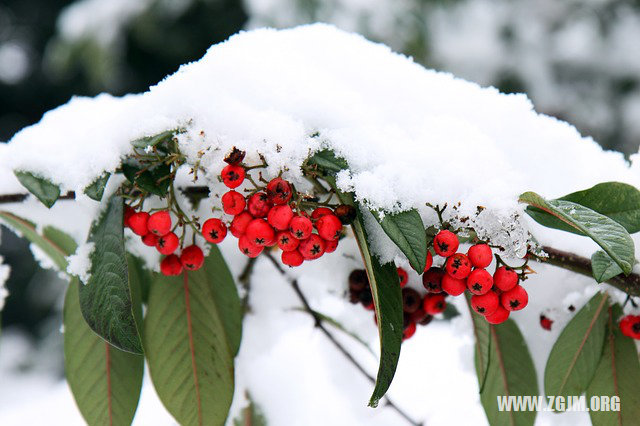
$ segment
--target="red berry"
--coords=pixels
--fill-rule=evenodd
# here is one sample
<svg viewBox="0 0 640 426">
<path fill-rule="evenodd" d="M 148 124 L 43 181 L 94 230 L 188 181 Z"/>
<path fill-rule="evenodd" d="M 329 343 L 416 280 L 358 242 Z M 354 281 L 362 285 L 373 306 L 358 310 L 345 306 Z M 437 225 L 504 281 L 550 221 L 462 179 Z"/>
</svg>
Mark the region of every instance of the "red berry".
<svg viewBox="0 0 640 426">
<path fill-rule="evenodd" d="M 351 224 L 356 218 L 357 214 L 355 207 L 348 205 L 343 204 L 336 207 L 333 213 L 339 218 L 341 222 L 345 225 Z"/>
<path fill-rule="evenodd" d="M 550 331 L 553 323 L 554 321 L 547 317 L 543 314 L 541 314 L 540 317 L 540 324 L 542 328 L 548 331 Z"/>
<path fill-rule="evenodd" d="M 467 256 L 461 253 L 457 253 L 447 259 L 446 264 L 446 270 L 448 274 L 455 278 L 461 279 L 465 278 L 470 275 L 471 269 L 471 265 Z"/>
<path fill-rule="evenodd" d="M 407 284 L 408 280 L 408 273 L 403 268 L 399 267 L 397 267 L 397 271 L 399 278 L 400 287 L 404 287 Z"/>
<path fill-rule="evenodd" d="M 471 305 L 474 310 L 478 313 L 486 316 L 494 314 L 499 304 L 499 298 L 497 294 L 493 291 L 489 291 L 488 293 L 480 295 L 473 295 L 471 298 Z"/>
<path fill-rule="evenodd" d="M 309 238 L 313 229 L 312 223 L 310 219 L 304 216 L 296 216 L 292 218 L 289 226 L 289 230 L 295 238 L 302 240 Z"/>
<path fill-rule="evenodd" d="M 130 229 L 137 235 L 142 236 L 146 235 L 149 231 L 147 226 L 149 217 L 149 214 L 146 212 L 136 212 L 130 216 L 128 221 Z"/>
<path fill-rule="evenodd" d="M 253 258 L 257 257 L 263 250 L 265 248 L 262 246 L 258 246 L 254 244 L 244 235 L 239 237 L 238 244 L 240 251 L 248 257 Z"/>
<path fill-rule="evenodd" d="M 223 241 L 227 234 L 227 228 L 225 224 L 219 219 L 215 218 L 211 218 L 204 222 L 202 228 L 202 232 L 203 236 L 208 242 L 212 243 L 217 244 Z"/>
<path fill-rule="evenodd" d="M 441 294 L 432 294 L 430 293 L 425 296 L 423 303 L 423 309 L 427 314 L 431 315 L 435 315 L 439 313 L 443 312 L 446 307 L 445 295 L 440 293 Z"/>
<path fill-rule="evenodd" d="M 481 295 L 485 294 L 489 292 L 493 286 L 493 279 L 490 273 L 483 269 L 474 269 L 469 275 L 466 282 L 470 292 L 476 295 Z"/>
<path fill-rule="evenodd" d="M 414 312 L 410 314 L 410 317 L 411 321 L 422 325 L 426 325 L 431 321 L 432 317 L 432 316 L 426 313 L 423 308 L 423 304 L 422 301 L 419 305 L 418 309 Z"/>
<path fill-rule="evenodd" d="M 129 206 L 125 206 L 123 218 L 123 223 L 124 227 L 129 227 L 129 219 L 135 212 L 135 210 Z"/>
<path fill-rule="evenodd" d="M 267 217 L 268 223 L 276 229 L 281 231 L 288 229 L 292 218 L 293 218 L 294 214 L 290 206 L 288 205 L 276 205 L 269 210 Z"/>
<path fill-rule="evenodd" d="M 180 258 L 180 260 L 184 268 L 188 270 L 197 270 L 201 268 L 204 262 L 204 255 L 201 249 L 196 245 L 192 245 L 183 249 Z"/>
<path fill-rule="evenodd" d="M 159 236 L 165 235 L 171 231 L 171 217 L 169 212 L 165 210 L 154 213 L 150 215 L 147 224 L 148 231 L 153 233 Z"/>
<path fill-rule="evenodd" d="M 473 266 L 477 268 L 484 268 L 488 267 L 491 263 L 493 258 L 493 254 L 491 248 L 486 244 L 477 244 L 470 247 L 467 254 L 468 257 Z"/>
<path fill-rule="evenodd" d="M 168 255 L 172 254 L 177 248 L 179 244 L 179 240 L 176 234 L 171 232 L 163 236 L 158 237 L 156 244 L 156 248 L 161 254 Z"/>
<path fill-rule="evenodd" d="M 268 242 L 274 241 L 275 233 L 272 227 L 263 219 L 253 219 L 247 226 L 245 231 L 245 235 L 249 241 L 253 244 L 257 246 L 266 246 Z"/>
<path fill-rule="evenodd" d="M 305 260 L 312 260 L 316 259 L 320 257 L 324 254 L 325 250 L 325 241 L 316 234 L 311 234 L 307 239 L 300 241 L 300 244 L 298 248 L 299 252 L 301 253 Z"/>
<path fill-rule="evenodd" d="M 240 213 L 245 209 L 246 203 L 244 196 L 234 190 L 230 190 L 223 195 L 221 199 L 223 210 L 226 214 L 236 215 Z"/>
<path fill-rule="evenodd" d="M 486 321 L 490 323 L 491 324 L 498 324 L 502 323 L 507 320 L 510 314 L 510 312 L 502 307 L 501 305 L 498 305 L 494 313 L 490 315 L 486 315 L 485 317 Z"/>
<path fill-rule="evenodd" d="M 342 227 L 342 222 L 338 218 L 338 217 L 332 214 L 326 214 L 316 221 L 316 228 L 320 237 L 326 240 L 335 240 L 339 238 L 341 233 Z"/>
<path fill-rule="evenodd" d="M 635 339 L 640 339 L 640 316 L 628 315 L 623 317 L 619 324 L 620 329 L 623 335 Z"/>
<path fill-rule="evenodd" d="M 335 251 L 338 245 L 338 239 L 334 240 L 329 240 L 325 241 L 325 253 L 331 253 Z"/>
<path fill-rule="evenodd" d="M 425 264 L 425 268 L 423 272 L 425 272 L 432 267 L 433 263 L 433 257 L 430 251 L 427 251 L 427 254 Z"/>
<path fill-rule="evenodd" d="M 250 222 L 255 219 L 248 211 L 244 211 L 239 214 L 235 216 L 231 223 L 230 228 L 231 233 L 237 238 L 239 238 L 244 235 L 247 227 Z"/>
<path fill-rule="evenodd" d="M 528 295 L 525 289 L 522 286 L 518 285 L 513 288 L 501 294 L 500 299 L 502 306 L 506 309 L 510 311 L 515 311 L 523 309 L 528 303 Z"/>
<path fill-rule="evenodd" d="M 403 288 L 402 291 L 403 307 L 403 311 L 410 314 L 416 311 L 420 306 L 422 302 L 422 299 L 417 291 L 411 288 Z"/>
<path fill-rule="evenodd" d="M 281 257 L 282 263 L 291 267 L 295 267 L 299 266 L 303 263 L 304 259 L 303 255 L 297 250 L 291 251 L 283 251 Z"/>
<path fill-rule="evenodd" d="M 434 249 L 437 254 L 443 257 L 448 257 L 454 254 L 457 250 L 459 246 L 459 242 L 458 238 L 455 234 L 450 231 L 446 230 L 441 230 L 435 237 L 433 243 Z"/>
<path fill-rule="evenodd" d="M 222 169 L 221 176 L 224 183 L 228 188 L 232 189 L 236 188 L 241 185 L 245 177 L 245 172 L 244 168 L 238 165 L 230 164 Z"/>
<path fill-rule="evenodd" d="M 294 238 L 290 232 L 286 231 L 282 231 L 278 233 L 276 238 L 278 246 L 281 250 L 286 252 L 296 250 L 301 240 Z"/>
<path fill-rule="evenodd" d="M 518 282 L 518 274 L 511 269 L 504 266 L 500 266 L 502 267 L 497 268 L 495 272 L 493 278 L 494 284 L 499 290 L 506 291 L 510 290 L 516 286 Z"/>
<path fill-rule="evenodd" d="M 416 330 L 416 326 L 415 322 L 410 322 L 407 327 L 403 330 L 403 341 L 408 339 L 412 337 L 415 334 Z"/>
<path fill-rule="evenodd" d="M 160 264 L 160 269 L 162 274 L 166 276 L 174 276 L 178 275 L 182 272 L 183 268 L 179 258 L 175 254 L 171 254 L 163 259 Z"/>
<path fill-rule="evenodd" d="M 142 242 L 143 242 L 145 246 L 154 247 L 155 247 L 157 242 L 158 242 L 158 236 L 149 232 L 148 234 L 143 237 L 142 238 Z"/>
<path fill-rule="evenodd" d="M 442 292 L 442 287 L 441 285 L 444 274 L 444 271 L 440 268 L 432 267 L 422 275 L 422 281 L 424 286 L 428 292 L 433 293 L 438 293 Z"/>
<path fill-rule="evenodd" d="M 467 285 L 465 279 L 460 279 L 454 278 L 447 274 L 444 274 L 442 278 L 441 285 L 442 290 L 446 293 L 452 296 L 457 296 L 463 293 L 467 289 Z"/>
<path fill-rule="evenodd" d="M 256 218 L 262 218 L 266 217 L 270 210 L 273 205 L 264 192 L 259 192 L 252 195 L 249 199 L 247 205 L 248 211 Z"/>
<path fill-rule="evenodd" d="M 280 205 L 288 203 L 292 196 L 292 192 L 290 184 L 285 180 L 280 177 L 273 179 L 268 183 L 266 188 L 267 194 L 270 200 L 273 204 Z"/>
<path fill-rule="evenodd" d="M 315 220 L 319 219 L 323 216 L 327 215 L 328 214 L 333 214 L 333 212 L 331 209 L 324 207 L 319 207 L 315 209 L 314 209 L 311 215 L 311 218 Z"/>
</svg>

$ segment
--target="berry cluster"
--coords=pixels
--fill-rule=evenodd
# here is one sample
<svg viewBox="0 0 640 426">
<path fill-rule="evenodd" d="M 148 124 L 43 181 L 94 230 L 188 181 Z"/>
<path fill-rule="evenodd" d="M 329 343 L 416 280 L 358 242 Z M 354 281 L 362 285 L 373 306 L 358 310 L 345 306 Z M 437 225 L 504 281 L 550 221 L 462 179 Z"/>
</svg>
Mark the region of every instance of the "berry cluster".
<svg viewBox="0 0 640 426">
<path fill-rule="evenodd" d="M 622 318 L 619 324 L 619 327 L 623 335 L 640 341 L 640 315 L 627 315 Z"/>
<path fill-rule="evenodd" d="M 480 243 L 471 246 L 466 254 L 458 253 L 459 240 L 456 234 L 447 230 L 442 230 L 435 237 L 433 243 L 433 250 L 440 256 L 446 258 L 444 269 L 432 267 L 423 274 L 423 283 L 429 292 L 437 294 L 445 293 L 452 296 L 457 296 L 468 290 L 471 294 L 471 305 L 474 311 L 482 315 L 490 324 L 498 324 L 506 321 L 511 312 L 523 309 L 528 304 L 528 295 L 525 289 L 519 285 L 519 281 L 522 277 L 514 269 L 507 266 L 498 266 L 492 276 L 486 269 L 491 264 L 493 257 L 492 249 L 486 244 Z"/>
</svg>

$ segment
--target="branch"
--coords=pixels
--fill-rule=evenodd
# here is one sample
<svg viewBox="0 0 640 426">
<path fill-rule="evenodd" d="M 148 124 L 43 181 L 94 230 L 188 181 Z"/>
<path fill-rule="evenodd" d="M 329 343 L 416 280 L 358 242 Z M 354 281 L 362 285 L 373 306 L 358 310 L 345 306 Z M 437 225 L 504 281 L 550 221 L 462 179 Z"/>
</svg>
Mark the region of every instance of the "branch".
<svg viewBox="0 0 640 426">
<path fill-rule="evenodd" d="M 368 373 L 362 366 L 346 349 L 324 325 L 323 320 L 310 306 L 306 298 L 300 288 L 296 279 L 292 279 L 287 276 L 286 272 L 282 267 L 270 253 L 266 252 L 263 254 L 271 261 L 274 266 L 282 275 L 286 276 L 297 296 L 303 304 L 305 312 L 313 317 L 315 327 L 319 328 L 322 332 L 330 341 L 345 357 L 359 371 L 372 383 L 375 384 L 375 378 Z M 422 426 L 423 423 L 415 421 L 411 417 L 392 402 L 388 396 L 385 396 L 385 405 L 393 409 L 409 423 L 415 426 Z"/>
<path fill-rule="evenodd" d="M 27 193 L 16 193 L 12 194 L 0 194 L 0 204 L 11 203 L 16 203 L 25 201 L 31 194 Z M 202 195 L 206 196 L 210 193 L 208 187 L 202 186 L 194 186 L 192 187 L 179 188 L 181 192 L 186 195 Z M 76 196 L 75 191 L 69 191 L 68 193 L 63 195 L 58 198 L 58 200 L 75 200 Z"/>
<path fill-rule="evenodd" d="M 592 277 L 592 267 L 590 259 L 568 252 L 559 250 L 545 245 L 542 249 L 550 256 L 546 259 L 538 259 L 534 257 L 531 259 L 543 263 L 547 263 L 559 267 L 587 276 Z M 640 296 L 640 275 L 633 273 L 627 276 L 619 275 L 608 280 L 607 283 L 632 296 Z"/>
</svg>

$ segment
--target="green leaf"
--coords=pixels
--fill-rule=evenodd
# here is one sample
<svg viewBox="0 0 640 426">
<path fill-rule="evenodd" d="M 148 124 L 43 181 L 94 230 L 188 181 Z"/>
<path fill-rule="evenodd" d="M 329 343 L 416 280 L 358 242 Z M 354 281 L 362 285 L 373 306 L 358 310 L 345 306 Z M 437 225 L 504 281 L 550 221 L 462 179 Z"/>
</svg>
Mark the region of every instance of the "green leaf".
<svg viewBox="0 0 640 426">
<path fill-rule="evenodd" d="M 125 351 L 135 353 L 142 353 L 142 347 L 133 311 L 134 306 L 132 302 L 128 268 L 124 244 L 123 225 L 123 201 L 121 196 L 114 195 L 106 203 L 106 209 L 93 223 L 91 227 L 88 242 L 94 243 L 94 250 L 90 257 L 91 263 L 89 281 L 79 289 L 80 303 L 83 315 L 90 327 L 100 336 L 116 347 Z"/>
<path fill-rule="evenodd" d="M 142 190 L 155 195 L 162 196 L 166 195 L 171 182 L 170 175 L 170 166 L 163 163 L 152 168 L 144 170 L 135 164 L 124 163 L 122 166 L 123 173 L 128 180 L 137 186 Z"/>
<path fill-rule="evenodd" d="M 44 228 L 43 234 L 38 233 L 34 224 L 9 212 L 4 211 L 0 211 L 0 221 L 4 223 L 42 250 L 53 262 L 58 270 L 62 271 L 66 271 L 67 265 L 66 255 L 67 256 L 75 252 L 76 244 L 71 237 L 56 229 L 49 226 Z"/>
<path fill-rule="evenodd" d="M 55 203 L 60 195 L 60 188 L 48 180 L 44 178 L 37 176 L 30 172 L 20 171 L 16 171 L 14 174 L 23 186 L 46 206 L 50 209 Z"/>
<path fill-rule="evenodd" d="M 481 393 L 480 398 L 488 420 L 492 426 L 508 425 L 513 426 L 526 426 L 533 425 L 536 417 L 536 411 L 499 411 L 497 398 L 504 396 L 536 396 L 539 392 L 534 364 L 523 336 L 513 320 L 509 319 L 502 324 L 489 326 L 490 338 L 490 362 L 488 368 L 484 387 Z"/>
<path fill-rule="evenodd" d="M 240 414 L 233 421 L 233 426 L 267 426 L 266 418 L 263 413 L 260 407 L 253 400 L 250 395 L 247 394 L 247 398 L 249 402 L 247 406 L 243 408 Z"/>
<path fill-rule="evenodd" d="M 144 323 L 144 343 L 151 377 L 159 397 L 167 409 L 181 425 L 222 425 L 227 417 L 234 391 L 234 367 L 232 351 L 224 324 L 223 315 L 215 298 L 214 288 L 219 282 L 215 279 L 221 271 L 210 269 L 211 262 L 196 272 L 185 272 L 182 277 L 166 277 L 157 275 L 150 288 L 148 308 Z"/>
<path fill-rule="evenodd" d="M 598 244 L 621 268 L 625 274 L 629 275 L 635 261 L 634 252 L 634 243 L 627 231 L 621 225 L 609 218 L 581 205 L 572 202 L 560 200 L 546 200 L 534 192 L 527 192 L 520 195 L 520 201 L 539 208 L 556 217 L 579 230 Z"/>
<path fill-rule="evenodd" d="M 632 426 L 637 425 L 640 418 L 640 364 L 636 347 L 633 340 L 623 335 L 614 320 L 622 315 L 622 311 L 619 305 L 615 305 L 609 309 L 608 322 L 608 330 L 604 346 L 604 352 L 595 372 L 593 378 L 586 391 L 587 400 L 590 401 L 592 397 L 610 396 L 618 396 L 620 400 L 620 411 L 589 411 L 593 426 L 606 426 L 604 425 Z"/>
<path fill-rule="evenodd" d="M 330 174 L 334 174 L 344 169 L 348 169 L 348 164 L 344 159 L 336 157 L 332 150 L 323 150 L 316 153 L 307 160 L 309 164 L 318 166 L 324 173 Z"/>
<path fill-rule="evenodd" d="M 122 351 L 110 345 L 94 333 L 84 321 L 79 304 L 78 280 L 73 278 L 67 290 L 63 313 L 64 335 L 64 349 L 66 377 L 77 405 L 85 420 L 90 425 L 130 425 L 132 421 L 137 407 L 142 384 L 144 357 Z"/>
<path fill-rule="evenodd" d="M 130 143 L 136 148 L 144 149 L 149 146 L 155 146 L 162 142 L 171 140 L 177 131 L 178 130 L 168 130 L 153 136 L 144 137 L 133 141 Z"/>
<path fill-rule="evenodd" d="M 622 269 L 613 260 L 610 256 L 603 251 L 597 251 L 591 256 L 592 272 L 593 276 L 599 284 L 600 283 L 605 282 L 614 277 L 623 273 Z"/>
<path fill-rule="evenodd" d="M 545 389 L 546 395 L 562 396 L 566 397 L 583 394 L 593 377 L 597 366 L 600 361 L 602 354 L 607 318 L 607 308 L 608 296 L 604 293 L 598 293 L 584 306 L 566 326 L 560 334 L 551 351 L 545 367 Z"/>
<path fill-rule="evenodd" d="M 480 315 L 475 312 L 472 308 L 470 302 L 471 295 L 469 293 L 465 293 L 474 331 L 475 341 L 475 348 L 474 355 L 475 365 L 479 386 L 479 393 L 483 392 L 487 376 L 489 370 L 491 351 L 491 328 L 489 323 Z"/>
<path fill-rule="evenodd" d="M 382 217 L 377 211 L 372 214 L 380 224 L 382 228 L 388 236 L 406 256 L 414 270 L 421 274 L 424 272 L 427 254 L 427 240 L 424 225 L 420 216 L 417 210 L 414 209 L 402 212 L 395 214 L 386 214 Z"/>
<path fill-rule="evenodd" d="M 103 196 L 106 185 L 110 177 L 110 173 L 104 173 L 88 186 L 84 190 L 84 192 L 87 196 L 96 201 L 101 201 Z"/>
</svg>

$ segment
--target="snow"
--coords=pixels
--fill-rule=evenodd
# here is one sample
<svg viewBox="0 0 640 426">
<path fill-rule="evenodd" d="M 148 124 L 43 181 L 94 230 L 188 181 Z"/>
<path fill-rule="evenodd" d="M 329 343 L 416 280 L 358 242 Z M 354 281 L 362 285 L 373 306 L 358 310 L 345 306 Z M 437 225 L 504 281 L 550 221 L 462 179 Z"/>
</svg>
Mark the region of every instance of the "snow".
<svg viewBox="0 0 640 426">
<path fill-rule="evenodd" d="M 86 242 L 86 243 L 79 245 L 75 253 L 67 258 L 68 263 L 67 270 L 68 273 L 79 278 L 81 282 L 85 284 L 89 281 L 91 264 L 90 257 L 95 248 L 95 243 L 91 242 Z"/>
<path fill-rule="evenodd" d="M 2 256 L 0 256 L 0 312 L 4 308 L 5 300 L 9 294 L 7 289 L 6 289 L 5 285 L 9 277 L 11 269 L 9 265 L 3 264 L 3 260 L 4 260 Z"/>
</svg>

